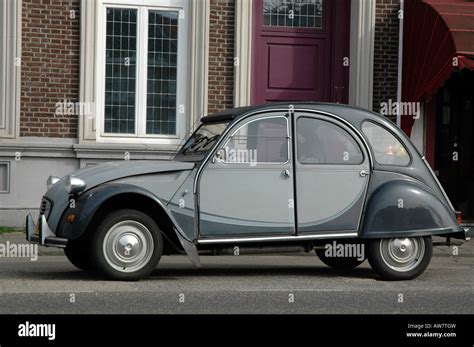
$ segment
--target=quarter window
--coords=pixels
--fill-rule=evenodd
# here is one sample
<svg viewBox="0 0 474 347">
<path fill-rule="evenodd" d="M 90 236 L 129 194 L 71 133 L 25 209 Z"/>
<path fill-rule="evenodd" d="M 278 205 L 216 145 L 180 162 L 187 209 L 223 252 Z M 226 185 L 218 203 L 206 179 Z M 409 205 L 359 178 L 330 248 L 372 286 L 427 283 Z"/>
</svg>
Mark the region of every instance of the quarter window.
<svg viewBox="0 0 474 347">
<path fill-rule="evenodd" d="M 262 163 L 286 163 L 289 159 L 289 145 L 288 122 L 286 117 L 273 117 L 251 121 L 240 128 L 229 139 L 224 149 L 225 163 L 247 163 L 251 164 Z"/>
<path fill-rule="evenodd" d="M 298 161 L 302 164 L 361 164 L 364 158 L 361 150 L 358 144 L 348 132 L 336 125 L 330 122 L 318 119 L 301 117 L 297 120 L 297 153 Z"/>
<path fill-rule="evenodd" d="M 390 165 L 405 166 L 409 164 L 410 158 L 408 153 L 404 146 L 400 143 L 398 139 L 387 130 L 378 125 L 371 122 L 364 122 L 362 126 L 362 130 L 368 139 L 374 153 L 376 162 L 383 165 Z"/>
</svg>

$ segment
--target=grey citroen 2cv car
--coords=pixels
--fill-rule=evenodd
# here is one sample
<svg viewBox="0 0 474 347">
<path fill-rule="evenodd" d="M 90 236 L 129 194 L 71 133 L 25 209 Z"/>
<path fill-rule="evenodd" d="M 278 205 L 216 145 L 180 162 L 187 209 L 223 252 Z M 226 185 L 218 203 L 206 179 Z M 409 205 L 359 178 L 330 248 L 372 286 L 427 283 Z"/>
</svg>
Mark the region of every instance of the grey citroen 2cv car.
<svg viewBox="0 0 474 347">
<path fill-rule="evenodd" d="M 324 263 L 337 269 L 352 269 L 367 259 L 377 274 L 388 280 L 407 280 L 420 275 L 429 264 L 432 254 L 432 235 L 468 240 L 468 231 L 460 225 L 459 217 L 426 161 L 402 132 L 388 120 L 374 113 L 348 106 L 317 103 L 278 104 L 239 108 L 204 117 L 196 131 L 189 136 L 171 161 L 130 161 L 114 162 L 87 167 L 60 179 L 55 177 L 48 178 L 48 189 L 42 200 L 37 222 L 27 215 L 27 240 L 47 246 L 63 247 L 69 260 L 80 269 L 98 271 L 108 278 L 120 280 L 135 280 L 145 277 L 155 270 L 162 254 L 187 254 L 193 264 L 200 266 L 199 254 L 212 255 L 314 251 Z M 362 254 L 351 254 L 351 245 L 361 246 Z M 329 252 L 337 244 L 341 252 Z"/>
</svg>

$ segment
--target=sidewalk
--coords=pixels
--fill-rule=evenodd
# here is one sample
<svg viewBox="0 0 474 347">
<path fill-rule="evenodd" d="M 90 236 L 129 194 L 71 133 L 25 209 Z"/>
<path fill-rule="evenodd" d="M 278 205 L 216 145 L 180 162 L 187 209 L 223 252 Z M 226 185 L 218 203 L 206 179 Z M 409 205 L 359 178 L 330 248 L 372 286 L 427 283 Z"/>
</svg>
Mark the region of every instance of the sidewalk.
<svg viewBox="0 0 474 347">
<path fill-rule="evenodd" d="M 14 232 L 10 233 L 6 233 L 0 234 L 0 244 L 5 244 L 8 240 L 12 244 L 26 244 L 30 243 L 26 240 L 26 236 L 24 232 Z M 49 247 L 38 246 L 38 256 L 51 255 L 64 255 L 64 251 L 62 249 Z"/>
</svg>

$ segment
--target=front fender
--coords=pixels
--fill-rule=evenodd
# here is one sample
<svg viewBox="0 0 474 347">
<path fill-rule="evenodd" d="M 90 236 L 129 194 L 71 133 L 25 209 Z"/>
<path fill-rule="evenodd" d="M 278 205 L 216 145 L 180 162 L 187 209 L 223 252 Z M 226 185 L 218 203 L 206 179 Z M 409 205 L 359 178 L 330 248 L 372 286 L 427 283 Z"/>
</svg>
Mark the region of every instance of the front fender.
<svg viewBox="0 0 474 347">
<path fill-rule="evenodd" d="M 442 203 L 437 196 L 422 185 L 412 181 L 404 180 L 393 180 L 382 185 L 374 191 L 368 200 L 361 235 L 362 238 L 375 238 L 421 236 L 441 234 L 445 234 L 453 232 L 458 232 L 463 229 L 458 225 L 454 214 L 449 207 Z"/>
<path fill-rule="evenodd" d="M 199 259 L 197 250 L 194 243 L 189 239 L 176 222 L 173 216 L 163 202 L 159 198 L 149 191 L 143 188 L 129 184 L 121 183 L 112 183 L 102 185 L 92 189 L 79 197 L 73 206 L 70 205 L 63 214 L 58 228 L 57 235 L 70 240 L 75 240 L 81 237 L 87 229 L 93 217 L 98 210 L 105 202 L 114 197 L 119 195 L 132 193 L 144 196 L 154 201 L 166 214 L 173 225 L 176 235 L 188 256 L 195 265 L 199 266 Z M 76 214 L 76 219 L 74 223 L 70 223 L 66 220 L 67 216 L 72 213 Z"/>
</svg>

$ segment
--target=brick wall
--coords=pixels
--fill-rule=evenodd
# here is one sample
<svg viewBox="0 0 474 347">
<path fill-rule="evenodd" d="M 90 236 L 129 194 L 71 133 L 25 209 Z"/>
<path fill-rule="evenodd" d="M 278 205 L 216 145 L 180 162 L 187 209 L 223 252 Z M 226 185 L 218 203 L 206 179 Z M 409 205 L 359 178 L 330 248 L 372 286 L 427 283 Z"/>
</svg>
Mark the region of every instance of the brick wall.
<svg viewBox="0 0 474 347">
<path fill-rule="evenodd" d="M 373 110 L 379 112 L 381 102 L 388 102 L 389 98 L 396 102 L 397 96 L 398 56 L 399 34 L 399 26 L 398 11 L 400 6 L 398 0 L 376 0 L 376 20 L 375 31 L 374 54 L 374 73 L 373 96 Z"/>
<path fill-rule="evenodd" d="M 210 113 L 233 107 L 233 98 L 234 44 L 234 28 L 235 6 L 234 0 L 211 0 L 210 15 L 210 39 L 209 58 L 209 74 L 208 109 Z"/>
<path fill-rule="evenodd" d="M 65 99 L 74 102 L 78 101 L 79 79 L 80 25 L 79 12 L 80 0 L 22 0 L 22 48 L 21 71 L 21 105 L 20 136 L 58 137 L 69 138 L 77 137 L 77 115 L 56 115 L 56 103 Z M 71 10 L 75 11 L 75 19 L 70 18 Z"/>
</svg>

